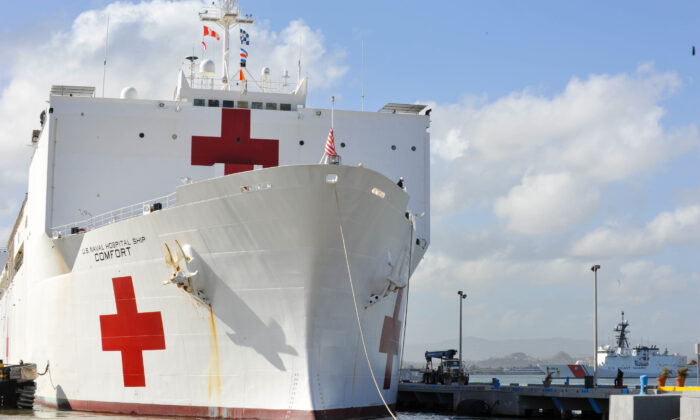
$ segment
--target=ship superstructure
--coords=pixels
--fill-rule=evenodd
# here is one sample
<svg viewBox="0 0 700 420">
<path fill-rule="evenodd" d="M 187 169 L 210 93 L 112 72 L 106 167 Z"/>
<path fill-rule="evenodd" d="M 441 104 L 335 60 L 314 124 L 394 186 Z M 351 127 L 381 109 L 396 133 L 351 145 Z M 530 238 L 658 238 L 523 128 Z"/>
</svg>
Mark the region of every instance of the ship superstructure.
<svg viewBox="0 0 700 420">
<path fill-rule="evenodd" d="M 625 377 L 637 377 L 643 375 L 655 377 L 665 368 L 669 368 L 670 376 L 676 376 L 678 369 L 687 365 L 687 357 L 675 353 L 671 354 L 666 350 L 662 353 L 656 345 L 638 345 L 630 348 L 628 337 L 629 331 L 629 324 L 621 311 L 621 320 L 614 329 L 616 339 L 614 347 L 610 345 L 600 346 L 597 353 L 598 376 L 604 378 L 615 378 L 618 373 L 618 369 L 622 371 Z M 593 375 L 593 367 L 585 366 L 582 361 L 575 364 L 567 365 L 543 365 L 539 367 L 546 373 L 553 373 L 555 377 L 583 377 L 587 375 Z"/>
<path fill-rule="evenodd" d="M 307 80 L 301 77 L 295 85 L 274 84 L 263 76 L 260 81 L 233 81 L 227 63 L 221 80 L 213 79 L 211 64 L 201 63 L 201 81 L 181 69 L 173 99 L 164 100 L 139 99 L 135 88 L 123 89 L 121 98 L 97 98 L 92 87 L 53 86 L 40 128 L 31 135 L 35 150 L 30 166 L 28 193 L 8 242 L 8 260 L 0 280 L 0 332 L 5 336 L 0 358 L 12 362 L 22 359 L 50 365 L 48 373 L 36 382 L 39 403 L 82 410 L 146 414 L 274 418 L 313 418 L 319 414 L 345 416 L 385 413 L 382 398 L 390 405 L 396 401 L 401 343 L 409 280 L 430 242 L 429 161 L 429 118 L 421 105 L 388 104 L 379 112 L 334 111 L 335 143 L 343 165 L 318 165 L 331 124 L 331 110 L 306 107 Z M 216 19 L 244 19 L 233 2 L 224 2 Z"/>
</svg>

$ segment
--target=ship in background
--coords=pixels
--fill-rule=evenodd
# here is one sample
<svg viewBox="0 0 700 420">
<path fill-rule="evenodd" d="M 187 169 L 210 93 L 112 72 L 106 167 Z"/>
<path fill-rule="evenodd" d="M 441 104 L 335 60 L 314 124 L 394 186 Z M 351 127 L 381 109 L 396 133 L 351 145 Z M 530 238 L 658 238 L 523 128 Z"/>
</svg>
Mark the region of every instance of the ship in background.
<svg viewBox="0 0 700 420">
<path fill-rule="evenodd" d="M 229 0 L 199 13 L 205 25 L 217 25 L 224 44 L 221 78 L 214 77 L 214 62 L 200 62 L 200 77 L 195 77 L 195 56 L 189 73 L 180 71 L 172 100 L 139 99 L 135 88 L 125 88 L 120 98 L 95 97 L 94 87 L 53 86 L 38 129 L 33 132 L 28 192 L 8 241 L 8 262 L 2 270 L 0 307 L 1 359 L 12 362 L 31 360 L 49 369 L 37 382 L 37 402 L 48 406 L 102 412 L 211 417 L 302 418 L 380 415 L 396 401 L 409 280 L 430 242 L 429 117 L 423 105 L 388 104 L 378 112 L 336 111 L 306 107 L 307 80 L 300 77 L 295 85 L 273 82 L 266 67 L 257 79 L 245 66 L 250 38 L 239 26 L 254 21 Z M 241 63 L 236 72 L 228 71 L 231 29 L 241 38 Z M 327 154 L 332 164 L 317 164 L 329 143 L 342 157 Z M 331 126 L 337 138 L 326 140 Z"/>
<path fill-rule="evenodd" d="M 616 334 L 616 344 L 614 348 L 610 345 L 599 346 L 597 354 L 598 378 L 616 378 L 618 369 L 622 371 L 625 377 L 638 377 L 642 375 L 657 377 L 665 367 L 670 371 L 669 377 L 675 377 L 679 368 L 688 367 L 690 375 L 696 374 L 696 365 L 688 365 L 686 357 L 676 353 L 670 354 L 666 350 L 662 353 L 656 345 L 641 345 L 631 348 L 628 341 L 629 325 L 628 321 L 624 319 L 624 310 L 621 314 L 621 321 L 614 330 Z M 548 365 L 540 365 L 541 370 L 547 374 L 552 373 L 555 378 L 582 378 L 586 376 L 593 376 L 594 370 L 592 366 L 587 366 L 581 361 L 574 364 Z"/>
</svg>

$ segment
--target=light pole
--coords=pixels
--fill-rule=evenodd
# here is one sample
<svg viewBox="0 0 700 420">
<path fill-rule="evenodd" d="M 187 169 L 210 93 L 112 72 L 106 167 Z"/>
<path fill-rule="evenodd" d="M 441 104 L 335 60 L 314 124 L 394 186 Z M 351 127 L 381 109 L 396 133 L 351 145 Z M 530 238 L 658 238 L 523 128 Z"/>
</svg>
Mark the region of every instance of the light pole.
<svg viewBox="0 0 700 420">
<path fill-rule="evenodd" d="M 458 295 L 461 297 L 459 298 L 460 304 L 460 311 L 459 334 L 459 370 L 461 376 L 462 368 L 462 313 L 462 301 L 467 298 L 467 294 L 462 292 L 463 291 L 458 291 Z"/>
<path fill-rule="evenodd" d="M 698 386 L 700 386 L 700 343 L 696 343 L 695 346 L 695 351 L 697 355 L 696 362 L 697 385 Z"/>
<path fill-rule="evenodd" d="M 594 273 L 594 356 L 593 363 L 594 371 L 593 386 L 597 388 L 598 368 L 597 361 L 598 343 L 597 320 L 597 272 L 600 268 L 600 265 L 594 265 L 590 268 Z"/>
</svg>

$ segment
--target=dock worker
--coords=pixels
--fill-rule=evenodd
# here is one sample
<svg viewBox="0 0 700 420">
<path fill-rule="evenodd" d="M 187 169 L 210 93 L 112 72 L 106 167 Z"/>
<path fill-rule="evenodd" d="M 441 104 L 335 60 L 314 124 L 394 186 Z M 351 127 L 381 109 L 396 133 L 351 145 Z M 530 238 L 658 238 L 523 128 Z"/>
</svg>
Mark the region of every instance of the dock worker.
<svg viewBox="0 0 700 420">
<path fill-rule="evenodd" d="M 617 375 L 614 382 L 615 386 L 616 387 L 621 388 L 623 385 L 623 377 L 624 373 L 618 367 Z"/>
</svg>

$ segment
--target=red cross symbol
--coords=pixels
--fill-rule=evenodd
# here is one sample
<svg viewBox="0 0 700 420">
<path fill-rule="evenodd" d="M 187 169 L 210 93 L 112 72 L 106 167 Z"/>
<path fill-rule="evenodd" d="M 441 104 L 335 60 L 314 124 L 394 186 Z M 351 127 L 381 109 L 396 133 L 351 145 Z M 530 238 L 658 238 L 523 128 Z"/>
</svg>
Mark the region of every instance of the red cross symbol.
<svg viewBox="0 0 700 420">
<path fill-rule="evenodd" d="M 224 170 L 226 175 L 244 171 L 253 170 L 255 163 L 267 167 L 278 166 L 279 146 L 279 141 L 270 139 L 256 139 L 250 138 L 251 117 L 250 110 L 242 109 L 222 109 L 221 137 L 211 137 L 193 136 L 191 150 L 191 165 L 211 166 L 216 163 L 224 163 Z"/>
<path fill-rule="evenodd" d="M 125 387 L 145 387 L 145 379 L 142 350 L 165 350 L 165 343 L 163 325 L 160 312 L 152 312 L 138 313 L 131 276 L 112 278 L 117 310 L 117 314 L 107 315 L 100 315 L 100 321 L 103 351 L 120 351 L 122 358 L 123 378 Z"/>
<path fill-rule="evenodd" d="M 399 314 L 403 292 L 403 288 L 398 290 L 397 296 L 393 313 L 393 317 L 385 316 L 381 336 L 379 352 L 387 354 L 387 359 L 384 380 L 383 389 L 389 389 L 391 384 L 393 361 L 394 356 L 398 354 L 401 327 L 402 323 L 399 319 Z"/>
</svg>

